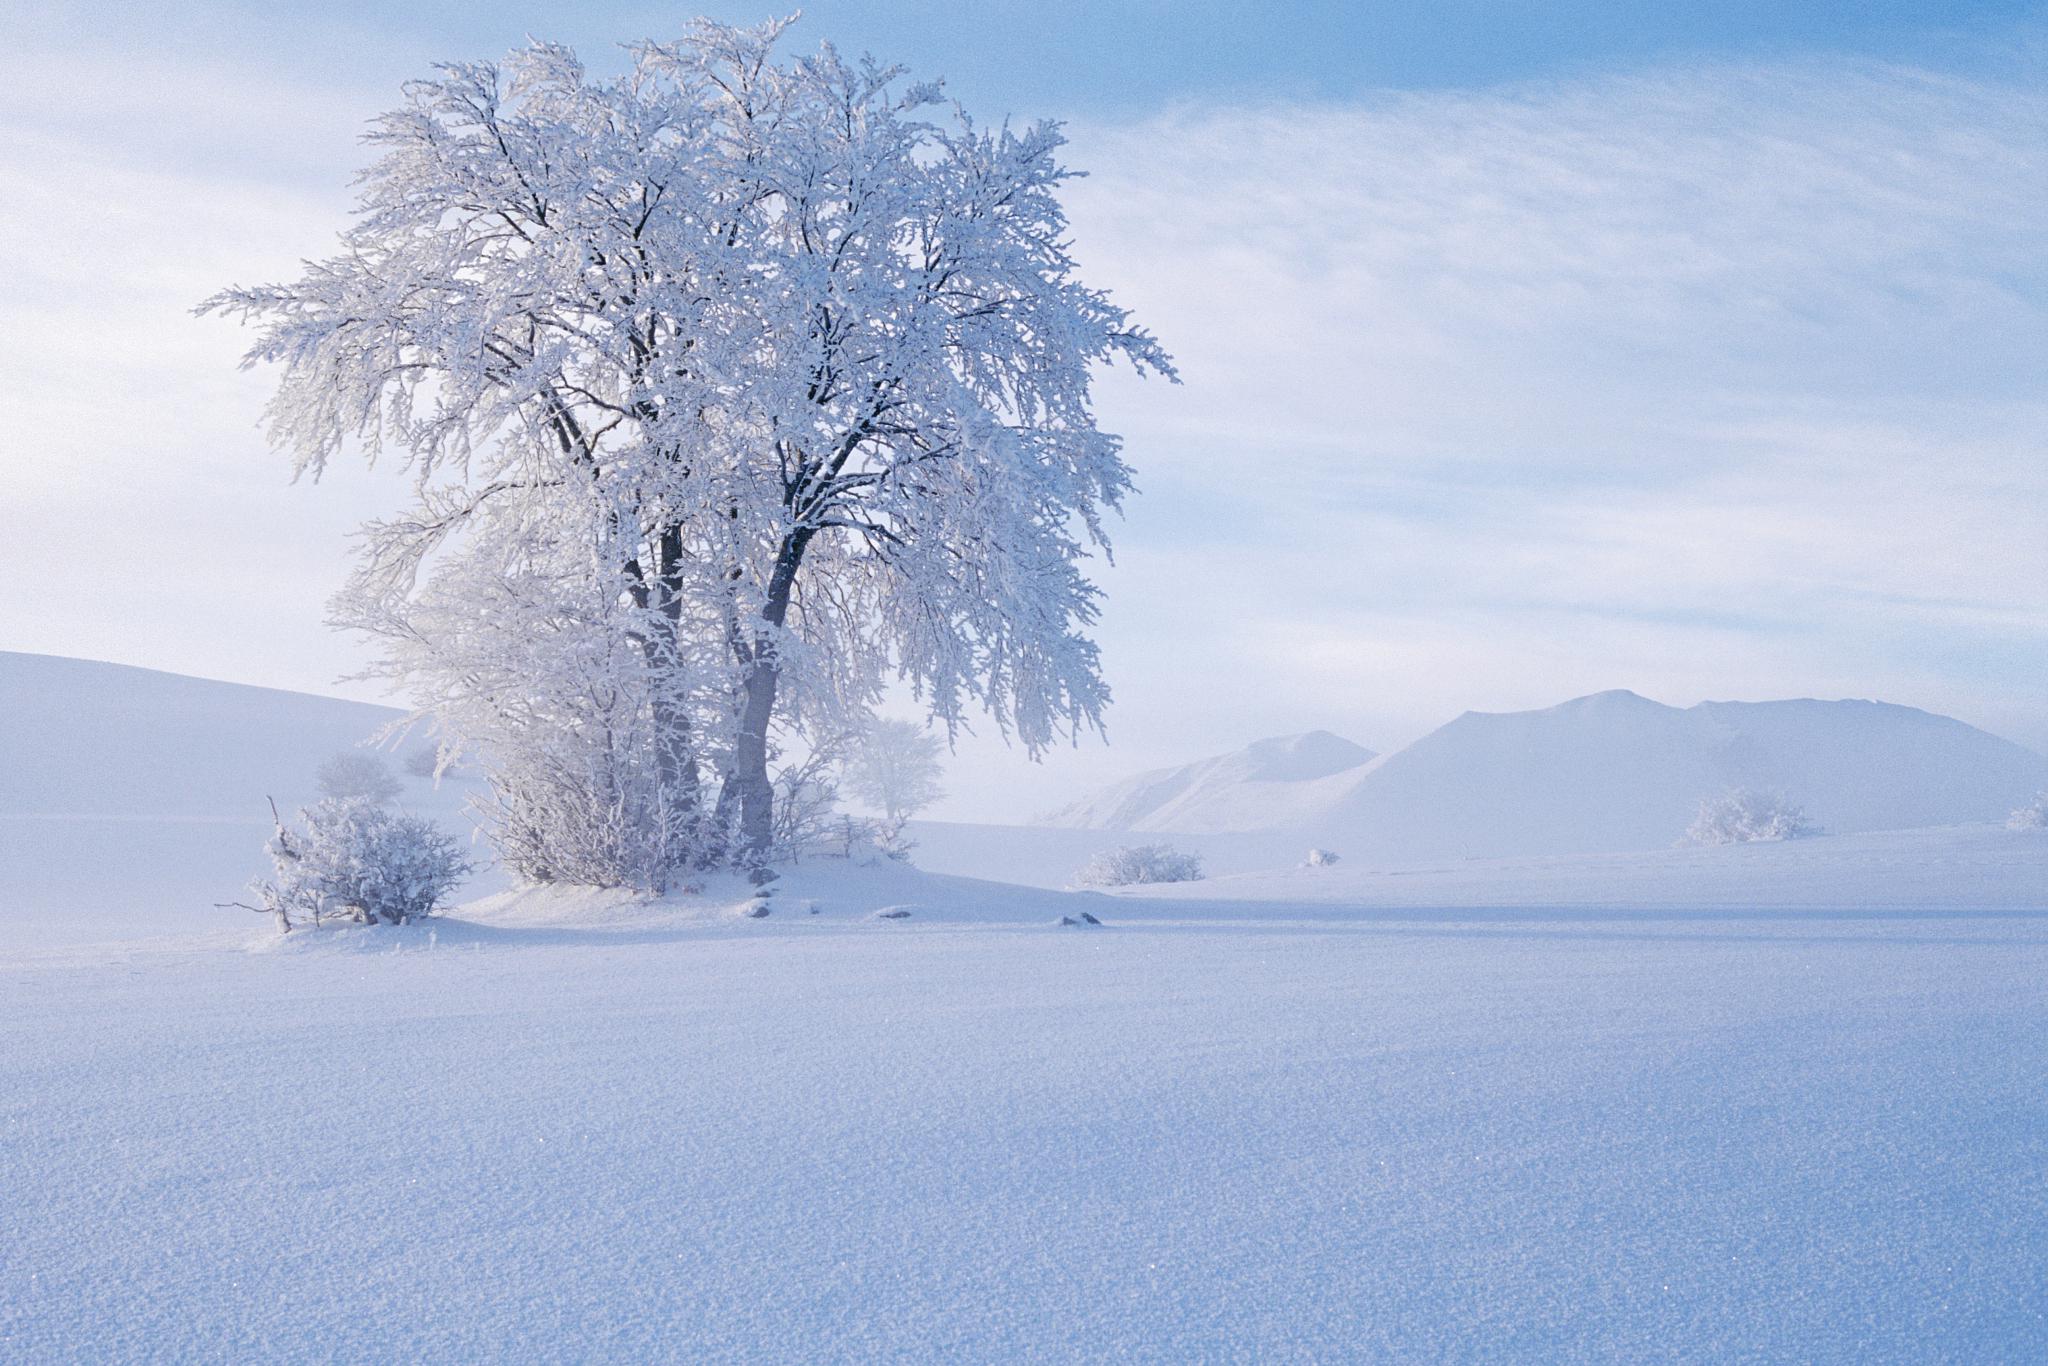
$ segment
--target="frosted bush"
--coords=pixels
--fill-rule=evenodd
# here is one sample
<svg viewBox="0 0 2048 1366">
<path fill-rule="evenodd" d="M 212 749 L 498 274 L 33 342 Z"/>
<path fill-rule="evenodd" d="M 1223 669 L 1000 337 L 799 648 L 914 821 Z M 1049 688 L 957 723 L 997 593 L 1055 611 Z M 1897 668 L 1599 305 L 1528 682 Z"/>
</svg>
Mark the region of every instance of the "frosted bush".
<svg viewBox="0 0 2048 1366">
<path fill-rule="evenodd" d="M 267 848 L 276 870 L 273 879 L 255 884 L 256 909 L 272 914 L 285 931 L 306 920 L 316 923 L 330 916 L 365 924 L 403 924 L 429 915 L 472 868 L 448 835 L 426 819 L 397 813 L 361 797 L 325 800 L 299 814 L 303 829 L 288 828 L 280 821 Z"/>
<path fill-rule="evenodd" d="M 1687 832 L 1686 842 L 1695 845 L 1719 845 L 1800 838 L 1819 833 L 1818 828 L 1808 821 L 1803 811 L 1780 794 L 1741 789 L 1703 800 L 1695 820 Z"/>
<path fill-rule="evenodd" d="M 361 751 L 341 751 L 322 763 L 315 775 L 317 789 L 323 798 L 343 800 L 364 799 L 376 805 L 395 801 L 403 786 L 380 755 Z"/>
<path fill-rule="evenodd" d="M 501 860 L 520 880 L 533 884 L 564 883 L 663 892 L 682 874 L 700 847 L 694 814 L 676 799 L 653 765 L 633 762 L 636 756 L 566 727 L 557 734 L 500 759 L 490 772 L 488 793 L 476 802 Z"/>
<path fill-rule="evenodd" d="M 1322 867 L 1334 865 L 1339 861 L 1340 856 L 1335 852 L 1320 848 L 1310 848 L 1305 861 L 1307 866 L 1314 867 Z"/>
<path fill-rule="evenodd" d="M 2015 830 L 2033 830 L 2048 829 L 2048 791 L 2042 791 L 2030 802 L 2013 811 L 2007 820 L 2008 827 Z"/>
<path fill-rule="evenodd" d="M 1123 847 L 1096 854 L 1073 877 L 1077 886 L 1106 887 L 1199 880 L 1202 876 L 1199 856 L 1180 853 L 1164 844 Z"/>
</svg>

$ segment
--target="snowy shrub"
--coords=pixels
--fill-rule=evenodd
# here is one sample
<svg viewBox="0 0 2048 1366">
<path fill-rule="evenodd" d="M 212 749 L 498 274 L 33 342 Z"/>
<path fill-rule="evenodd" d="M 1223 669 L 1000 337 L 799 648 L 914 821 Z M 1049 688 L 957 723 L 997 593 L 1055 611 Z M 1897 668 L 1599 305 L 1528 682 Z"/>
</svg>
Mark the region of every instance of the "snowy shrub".
<svg viewBox="0 0 2048 1366">
<path fill-rule="evenodd" d="M 846 788 L 899 830 L 908 819 L 945 795 L 940 787 L 942 742 L 925 727 L 901 720 L 879 719 L 853 740 L 841 770 Z"/>
<path fill-rule="evenodd" d="M 395 800 L 402 790 L 402 785 L 381 756 L 363 751 L 341 751 L 322 763 L 315 775 L 317 788 L 322 797 L 339 800 L 362 799 L 381 805 Z"/>
<path fill-rule="evenodd" d="M 2048 829 L 2048 791 L 2042 791 L 2030 802 L 2013 811 L 2007 821 L 2008 827 L 2015 830 L 2033 830 Z"/>
<path fill-rule="evenodd" d="M 501 861 L 526 883 L 564 883 L 663 892 L 688 868 L 699 847 L 694 814 L 673 798 L 652 767 L 567 731 L 556 739 L 504 757 L 490 773 L 490 795 L 477 802 Z"/>
<path fill-rule="evenodd" d="M 303 829 L 289 829 L 280 821 L 267 848 L 276 869 L 274 879 L 254 885 L 259 909 L 273 915 L 285 931 L 306 920 L 317 923 L 329 916 L 370 924 L 402 924 L 430 914 L 471 869 L 450 837 L 427 819 L 395 813 L 366 798 L 327 799 L 300 813 Z"/>
<path fill-rule="evenodd" d="M 1310 848 L 1305 861 L 1307 866 L 1314 867 L 1322 867 L 1334 865 L 1339 861 L 1339 855 L 1332 851 L 1320 848 Z"/>
<path fill-rule="evenodd" d="M 827 852 L 840 843 L 840 824 L 833 816 L 838 790 L 831 778 L 832 759 L 821 751 L 807 761 L 784 768 L 774 777 L 774 800 L 770 850 L 774 861 L 799 861 L 804 855 Z"/>
<path fill-rule="evenodd" d="M 1695 820 L 1687 832 L 1686 842 L 1695 845 L 1716 845 L 1793 839 L 1818 834 L 1818 828 L 1808 821 L 1803 811 L 1780 795 L 1741 788 L 1717 797 L 1703 800 Z"/>
<path fill-rule="evenodd" d="M 438 748 L 431 744 L 421 744 L 408 750 L 403 761 L 404 772 L 415 778 L 429 779 L 436 776 L 439 766 Z"/>
<path fill-rule="evenodd" d="M 1169 846 L 1161 844 L 1122 847 L 1097 854 L 1074 875 L 1076 885 L 1088 887 L 1106 887 L 1199 880 L 1202 876 L 1199 857 L 1177 852 Z"/>
</svg>

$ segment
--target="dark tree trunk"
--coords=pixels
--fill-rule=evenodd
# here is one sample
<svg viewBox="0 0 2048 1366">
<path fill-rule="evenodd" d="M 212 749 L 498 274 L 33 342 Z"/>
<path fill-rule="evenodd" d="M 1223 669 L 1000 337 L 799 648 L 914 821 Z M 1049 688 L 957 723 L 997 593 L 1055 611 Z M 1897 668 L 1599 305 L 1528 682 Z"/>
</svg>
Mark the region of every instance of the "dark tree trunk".
<svg viewBox="0 0 2048 1366">
<path fill-rule="evenodd" d="M 760 621 L 772 629 L 759 633 L 747 647 L 741 688 L 740 724 L 735 743 L 733 769 L 726 784 L 737 804 L 738 826 L 737 852 L 739 863 L 757 883 L 773 879 L 768 864 L 773 828 L 773 791 L 767 769 L 769 751 L 768 736 L 781 679 L 776 636 L 785 623 L 798 569 L 815 529 L 799 528 L 785 537 L 777 555 L 760 613 Z M 720 806 L 727 807 L 726 794 L 722 792 Z"/>
<path fill-rule="evenodd" d="M 635 636 L 654 684 L 651 719 L 655 730 L 655 757 L 660 806 L 653 816 L 666 822 L 670 834 L 679 830 L 691 846 L 702 846 L 706 835 L 701 808 L 701 783 L 693 727 L 685 701 L 667 690 L 679 673 L 683 655 L 682 540 L 680 528 L 670 527 L 654 538 L 652 580 L 637 561 L 628 565 L 635 604 L 643 609 L 653 608 L 657 618 L 638 629 Z M 671 851 L 671 857 L 681 856 L 684 851 Z M 702 848 L 692 850 L 701 858 Z"/>
<path fill-rule="evenodd" d="M 657 688 L 652 717 L 657 733 L 657 770 L 663 794 L 671 805 L 673 813 L 694 836 L 701 824 L 701 790 L 692 727 L 685 705 L 664 690 Z M 680 528 L 672 527 L 662 533 L 657 546 L 657 580 L 667 667 L 663 672 L 673 679 L 680 671 L 682 652 L 682 542 Z"/>
</svg>

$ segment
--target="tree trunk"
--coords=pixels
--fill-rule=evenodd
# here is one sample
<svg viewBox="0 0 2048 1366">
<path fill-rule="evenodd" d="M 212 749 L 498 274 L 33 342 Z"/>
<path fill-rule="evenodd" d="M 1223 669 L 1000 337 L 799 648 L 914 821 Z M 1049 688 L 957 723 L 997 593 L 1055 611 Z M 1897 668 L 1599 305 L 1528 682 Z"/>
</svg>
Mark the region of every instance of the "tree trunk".
<svg viewBox="0 0 2048 1366">
<path fill-rule="evenodd" d="M 670 815 L 679 820 L 692 839 L 701 838 L 700 782 L 691 723 L 686 708 L 659 689 L 659 673 L 652 718 L 657 734 L 657 773 L 663 797 L 670 805 Z M 664 632 L 665 671 L 673 678 L 682 658 L 682 544 L 680 528 L 672 527 L 664 531 L 657 544 L 657 579 Z"/>
<path fill-rule="evenodd" d="M 733 781 L 738 805 L 738 846 L 741 864 L 757 884 L 772 879 L 768 866 L 773 827 L 773 791 L 767 770 L 767 734 L 779 682 L 779 671 L 772 660 L 758 664 L 745 675 L 740 729 L 735 741 Z"/>
<path fill-rule="evenodd" d="M 773 828 L 773 789 L 767 772 L 768 739 L 780 678 L 777 636 L 785 623 L 797 572 L 815 528 L 799 528 L 784 538 L 771 573 L 759 619 L 768 629 L 758 633 L 748 649 L 742 683 L 740 728 L 735 741 L 733 769 L 727 780 L 738 802 L 738 862 L 758 885 L 774 877 L 768 866 Z M 727 805 L 722 792 L 720 806 Z"/>
</svg>

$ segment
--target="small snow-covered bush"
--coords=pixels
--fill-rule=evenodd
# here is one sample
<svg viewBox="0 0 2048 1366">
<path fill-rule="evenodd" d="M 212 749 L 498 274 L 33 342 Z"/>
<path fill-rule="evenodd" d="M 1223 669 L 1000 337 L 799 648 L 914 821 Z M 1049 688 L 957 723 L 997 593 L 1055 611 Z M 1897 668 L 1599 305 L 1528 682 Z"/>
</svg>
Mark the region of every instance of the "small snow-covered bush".
<svg viewBox="0 0 2048 1366">
<path fill-rule="evenodd" d="M 2048 829 L 2048 791 L 2042 791 L 2030 802 L 2013 811 L 2007 821 L 2008 827 L 2015 830 L 2035 830 Z"/>
<path fill-rule="evenodd" d="M 254 885 L 259 910 L 272 914 L 287 932 L 297 923 L 335 917 L 369 924 L 401 924 L 429 915 L 472 868 L 451 838 L 427 819 L 395 813 L 366 798 L 327 799 L 300 813 L 303 829 L 289 829 L 280 821 L 267 848 L 276 869 L 274 878 Z"/>
<path fill-rule="evenodd" d="M 1780 794 L 1741 789 L 1702 801 L 1697 815 L 1686 835 L 1686 842 L 1695 845 L 1716 845 L 1801 838 L 1819 833 L 1818 827 L 1808 821 L 1803 811 Z"/>
<path fill-rule="evenodd" d="M 1318 848 L 1311 848 L 1308 852 L 1305 862 L 1308 867 L 1322 867 L 1336 864 L 1340 857 L 1337 853 L 1326 849 Z"/>
<path fill-rule="evenodd" d="M 1089 860 L 1073 877 L 1077 886 L 1106 887 L 1199 880 L 1202 876 L 1199 856 L 1180 853 L 1165 844 L 1124 847 L 1099 853 Z"/>
<path fill-rule="evenodd" d="M 380 805 L 394 801 L 404 789 L 381 755 L 360 751 L 341 751 L 321 764 L 315 775 L 317 788 L 323 798 L 343 800 L 361 798 Z"/>
</svg>

